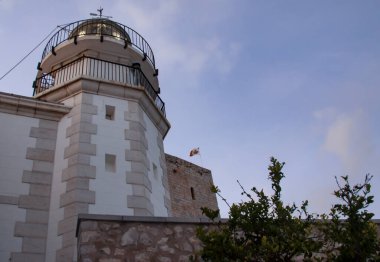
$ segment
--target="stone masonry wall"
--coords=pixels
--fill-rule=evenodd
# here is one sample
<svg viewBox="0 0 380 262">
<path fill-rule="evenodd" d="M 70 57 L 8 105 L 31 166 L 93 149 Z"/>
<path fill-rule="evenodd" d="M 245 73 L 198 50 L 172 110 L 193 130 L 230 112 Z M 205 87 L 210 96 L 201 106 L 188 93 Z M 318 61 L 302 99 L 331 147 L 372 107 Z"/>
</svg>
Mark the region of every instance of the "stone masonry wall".
<svg viewBox="0 0 380 262">
<path fill-rule="evenodd" d="M 191 219 L 179 218 L 120 216 L 96 215 L 80 215 L 77 231 L 78 243 L 78 261 L 87 262 L 119 262 L 126 261 L 145 262 L 149 261 L 168 262 L 181 262 L 189 261 L 190 257 L 201 249 L 201 244 L 196 235 L 196 229 L 200 226 L 210 227 L 211 225 L 209 221 L 205 219 Z"/>
<path fill-rule="evenodd" d="M 196 236 L 196 231 L 199 226 L 208 229 L 215 229 L 216 225 L 204 218 L 198 218 L 150 217 L 97 215 L 86 214 L 84 215 L 79 215 L 76 234 L 78 239 L 78 262 L 171 262 L 180 262 L 195 261 L 189 259 L 191 257 L 198 261 L 202 261 L 198 254 L 202 247 L 200 241 Z M 376 219 L 372 221 L 377 225 L 379 237 L 380 235 L 380 220 Z M 226 223 L 227 219 L 221 219 L 221 223 Z"/>
<path fill-rule="evenodd" d="M 179 158 L 166 154 L 166 160 L 168 179 L 170 191 L 172 214 L 175 217 L 205 217 L 202 213 L 200 207 L 207 207 L 213 209 L 217 209 L 218 207 L 216 196 L 215 194 L 211 192 L 210 187 L 213 183 L 211 171 L 207 169 L 203 168 Z"/>
</svg>

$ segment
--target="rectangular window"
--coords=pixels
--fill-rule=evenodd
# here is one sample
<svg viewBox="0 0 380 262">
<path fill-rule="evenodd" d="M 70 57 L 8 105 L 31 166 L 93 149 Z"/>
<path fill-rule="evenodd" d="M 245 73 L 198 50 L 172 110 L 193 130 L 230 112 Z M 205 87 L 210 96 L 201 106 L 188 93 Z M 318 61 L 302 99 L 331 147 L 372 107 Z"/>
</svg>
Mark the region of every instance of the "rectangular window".
<svg viewBox="0 0 380 262">
<path fill-rule="evenodd" d="M 114 120 L 115 112 L 115 108 L 114 106 L 106 105 L 105 108 L 105 118 L 109 120 Z"/>
<path fill-rule="evenodd" d="M 152 162 L 153 166 L 153 174 L 155 179 L 158 179 L 158 173 L 157 166 L 153 163 Z"/>
<path fill-rule="evenodd" d="M 106 154 L 105 155 L 105 169 L 106 171 L 115 173 L 116 171 L 116 155 Z"/>
</svg>

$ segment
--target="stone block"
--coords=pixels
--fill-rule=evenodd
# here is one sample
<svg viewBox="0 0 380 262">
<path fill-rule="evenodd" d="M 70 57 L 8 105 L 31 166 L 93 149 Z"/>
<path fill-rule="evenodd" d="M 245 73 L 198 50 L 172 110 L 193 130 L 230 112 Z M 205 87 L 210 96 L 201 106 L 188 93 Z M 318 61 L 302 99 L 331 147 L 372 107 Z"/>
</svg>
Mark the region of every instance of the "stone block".
<svg viewBox="0 0 380 262">
<path fill-rule="evenodd" d="M 69 180 L 76 177 L 88 178 L 92 179 L 96 177 L 96 168 L 95 166 L 83 165 L 74 165 L 64 169 L 62 173 L 62 182 Z"/>
<path fill-rule="evenodd" d="M 51 187 L 50 185 L 32 184 L 30 186 L 30 195 L 46 197 L 50 197 Z"/>
<path fill-rule="evenodd" d="M 140 151 L 130 150 L 125 150 L 125 160 L 128 161 L 136 162 L 140 162 L 147 166 L 148 166 L 148 160 L 145 151 L 144 152 Z"/>
<path fill-rule="evenodd" d="M 89 190 L 89 180 L 88 178 L 76 177 L 67 181 L 66 187 L 66 191 L 68 192 L 72 190 L 77 189 Z"/>
<path fill-rule="evenodd" d="M 92 123 L 92 118 L 93 114 L 89 114 L 83 113 L 81 114 L 77 114 L 72 117 L 72 124 L 79 123 L 79 122 L 88 123 Z"/>
<path fill-rule="evenodd" d="M 62 194 L 60 198 L 60 207 L 63 207 L 70 204 L 79 202 L 80 203 L 84 203 L 95 204 L 95 192 L 93 191 L 76 189 L 69 192 Z"/>
<path fill-rule="evenodd" d="M 30 137 L 47 139 L 54 140 L 56 140 L 57 135 L 57 131 L 55 129 L 45 128 L 31 127 L 30 133 L 29 135 Z"/>
<path fill-rule="evenodd" d="M 76 143 L 78 144 L 73 144 L 69 146 L 64 149 L 64 158 L 68 158 L 73 155 L 76 154 L 81 154 L 96 155 L 96 146 L 95 144 L 83 143 Z"/>
<path fill-rule="evenodd" d="M 131 171 L 134 172 L 147 174 L 148 170 L 147 166 L 141 163 L 137 162 L 131 162 Z"/>
<path fill-rule="evenodd" d="M 38 253 L 43 254 L 45 253 L 46 241 L 45 239 L 39 238 L 24 237 L 23 239 L 22 246 L 22 252 L 33 253 Z"/>
<path fill-rule="evenodd" d="M 131 140 L 129 141 L 130 143 L 130 150 L 135 150 L 144 152 L 145 151 L 148 149 L 148 145 L 143 143 L 144 142 Z"/>
<path fill-rule="evenodd" d="M 49 215 L 48 211 L 39 210 L 35 210 L 27 209 L 26 212 L 26 221 L 27 223 L 40 224 L 46 224 L 48 223 Z"/>
<path fill-rule="evenodd" d="M 68 166 L 76 165 L 77 164 L 90 165 L 91 160 L 91 156 L 86 154 L 76 154 L 72 156 L 71 156 L 67 159 L 68 161 Z"/>
<path fill-rule="evenodd" d="M 66 218 L 58 222 L 58 235 L 61 235 L 67 232 L 71 232 L 73 231 L 75 232 L 77 220 L 79 218 L 76 216 L 71 216 L 73 217 Z M 75 237 L 75 233 L 74 232 L 73 237 Z"/>
<path fill-rule="evenodd" d="M 52 175 L 51 173 L 32 171 L 25 171 L 23 172 L 22 181 L 23 183 L 40 184 L 46 185 L 50 185 L 52 180 Z"/>
<path fill-rule="evenodd" d="M 129 121 L 140 122 L 141 118 L 140 114 L 136 112 L 124 112 L 124 119 L 125 121 Z"/>
<path fill-rule="evenodd" d="M 143 135 L 141 132 L 125 129 L 125 140 L 140 141 L 142 142 L 143 138 L 142 139 Z"/>
<path fill-rule="evenodd" d="M 70 117 L 74 116 L 75 115 L 83 113 L 95 115 L 97 114 L 97 106 L 86 104 L 78 104 L 73 107 L 68 115 Z"/>
<path fill-rule="evenodd" d="M 74 226 L 74 230 L 67 232 L 63 233 L 62 238 L 62 247 L 64 247 L 76 245 L 76 237 L 75 232 L 76 234 L 75 228 Z M 76 225 L 76 223 L 73 224 Z"/>
<path fill-rule="evenodd" d="M 34 196 L 26 195 L 20 195 L 19 200 L 19 207 L 22 208 L 40 210 L 47 210 L 49 209 L 50 199 L 49 197 Z"/>
<path fill-rule="evenodd" d="M 48 226 L 45 224 L 23 223 L 25 222 L 16 222 L 15 227 L 15 236 L 18 237 L 31 237 L 42 238 L 46 238 Z"/>
<path fill-rule="evenodd" d="M 81 133 L 76 133 L 70 136 L 69 141 L 70 145 L 78 143 L 91 143 L 91 134 L 87 133 L 83 133 L 79 132 Z"/>
<path fill-rule="evenodd" d="M 43 128 L 57 130 L 58 128 L 58 122 L 56 121 L 41 119 L 39 121 L 39 128 Z"/>
<path fill-rule="evenodd" d="M 15 253 L 11 253 L 11 257 L 10 261 L 15 262 L 38 262 L 45 261 L 45 255 L 43 254 L 24 253 L 17 253 L 13 252 Z"/>
<path fill-rule="evenodd" d="M 97 114 L 97 106 L 89 104 L 81 104 L 81 113 L 85 113 L 95 115 Z"/>
<path fill-rule="evenodd" d="M 152 186 L 151 181 L 150 181 L 148 176 L 141 173 L 133 172 L 127 172 L 126 175 L 126 183 L 129 184 L 137 185 L 141 185 L 148 189 L 151 193 L 152 189 Z"/>
<path fill-rule="evenodd" d="M 145 132 L 146 128 L 138 121 L 129 121 L 129 130 L 137 131 L 141 133 Z"/>
<path fill-rule="evenodd" d="M 52 150 L 54 153 L 56 146 L 56 140 L 46 139 L 41 138 L 37 138 L 35 148 L 41 149 Z"/>
<path fill-rule="evenodd" d="M 70 137 L 72 135 L 81 132 L 81 133 L 96 134 L 97 132 L 97 126 L 94 124 L 84 122 L 81 122 L 73 124 L 67 128 L 66 133 L 66 138 Z"/>
<path fill-rule="evenodd" d="M 64 207 L 64 218 L 73 217 L 71 216 L 76 216 L 79 214 L 84 214 L 88 213 L 89 209 L 89 205 L 86 203 L 73 203 Z"/>
<path fill-rule="evenodd" d="M 150 200 L 144 197 L 138 196 L 127 196 L 127 207 L 130 208 L 136 208 L 145 209 L 149 211 L 149 212 L 153 214 L 153 205 Z"/>
<path fill-rule="evenodd" d="M 52 173 L 53 171 L 54 166 L 52 162 L 48 162 L 44 161 L 34 160 L 33 163 L 32 169 L 33 171 L 44 172 Z"/>
<path fill-rule="evenodd" d="M 12 196 L 0 195 L 0 204 L 7 204 L 14 205 L 18 205 L 19 199 L 19 197 Z"/>
<path fill-rule="evenodd" d="M 149 191 L 147 187 L 143 185 L 139 185 L 133 184 L 132 187 L 132 192 L 134 196 L 142 196 L 148 198 L 146 199 L 150 199 L 151 192 Z"/>
<path fill-rule="evenodd" d="M 133 215 L 136 216 L 152 216 L 154 215 L 153 212 L 150 211 L 146 209 L 134 208 L 133 211 Z"/>
</svg>

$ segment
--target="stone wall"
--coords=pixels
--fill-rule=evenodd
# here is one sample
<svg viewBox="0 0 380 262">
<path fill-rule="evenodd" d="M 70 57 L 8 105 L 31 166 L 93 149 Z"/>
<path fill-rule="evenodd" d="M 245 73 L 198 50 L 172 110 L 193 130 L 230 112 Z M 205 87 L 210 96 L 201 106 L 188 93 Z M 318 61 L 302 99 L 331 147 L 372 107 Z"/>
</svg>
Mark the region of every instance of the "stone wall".
<svg viewBox="0 0 380 262">
<path fill-rule="evenodd" d="M 196 255 L 201 248 L 201 243 L 196 236 L 196 229 L 201 226 L 211 229 L 216 225 L 204 218 L 178 218 L 125 216 L 93 215 L 88 214 L 84 215 L 79 215 L 76 234 L 78 239 L 78 261 L 85 262 L 120 262 L 124 261 L 143 262 L 182 262 L 189 261 L 190 257 Z M 376 219 L 372 221 L 377 225 L 379 237 L 380 235 L 380 220 Z M 228 221 L 225 219 L 221 219 L 222 224 Z M 194 261 L 202 261 L 198 256 Z"/>
<path fill-rule="evenodd" d="M 206 219 L 197 219 L 150 217 L 122 216 L 97 215 L 80 215 L 77 228 L 78 246 L 78 261 L 87 262 L 116 262 L 127 261 L 144 262 L 148 261 L 171 262 L 189 261 L 189 257 L 201 249 L 200 241 L 196 238 L 196 228 L 200 226 L 210 227 L 211 223 Z"/>
<path fill-rule="evenodd" d="M 215 194 L 211 192 L 210 187 L 213 183 L 211 171 L 181 159 L 168 154 L 165 154 L 166 160 L 168 179 L 170 191 L 172 214 L 175 217 L 205 217 L 202 213 L 200 207 L 207 207 L 213 209 L 218 209 L 217 199 Z"/>
</svg>

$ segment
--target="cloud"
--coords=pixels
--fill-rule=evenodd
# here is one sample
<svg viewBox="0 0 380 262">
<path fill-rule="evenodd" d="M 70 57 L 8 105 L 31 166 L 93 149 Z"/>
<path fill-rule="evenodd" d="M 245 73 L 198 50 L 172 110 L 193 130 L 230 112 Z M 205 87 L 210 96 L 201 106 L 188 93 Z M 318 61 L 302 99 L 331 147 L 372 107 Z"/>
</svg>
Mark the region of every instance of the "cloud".
<svg viewBox="0 0 380 262">
<path fill-rule="evenodd" d="M 364 111 L 359 109 L 351 113 L 338 113 L 334 108 L 329 108 L 314 113 L 317 118 L 328 121 L 325 130 L 325 134 L 324 141 L 322 145 L 322 149 L 338 157 L 345 171 L 353 175 L 358 174 L 362 170 L 365 163 L 370 159 L 374 152 L 373 143 L 368 119 Z"/>
<path fill-rule="evenodd" d="M 212 71 L 222 74 L 228 74 L 236 65 L 241 48 L 241 44 L 233 40 L 226 40 L 224 36 L 216 32 L 212 34 L 203 34 L 201 29 L 207 23 L 212 23 L 212 21 L 200 19 L 192 22 L 190 25 L 183 22 L 186 11 L 186 5 L 180 2 L 171 0 L 158 1 L 153 5 L 149 5 L 143 2 L 134 2 L 118 1 L 111 12 L 117 17 L 126 17 L 126 22 L 133 27 L 145 37 L 152 47 L 154 51 L 157 64 L 161 72 L 174 72 L 179 73 L 178 78 L 182 79 L 181 83 L 191 83 L 190 86 L 198 85 L 198 80 L 202 74 Z"/>
</svg>

